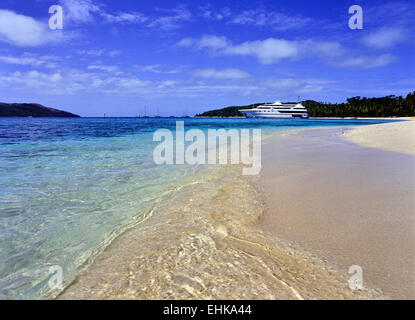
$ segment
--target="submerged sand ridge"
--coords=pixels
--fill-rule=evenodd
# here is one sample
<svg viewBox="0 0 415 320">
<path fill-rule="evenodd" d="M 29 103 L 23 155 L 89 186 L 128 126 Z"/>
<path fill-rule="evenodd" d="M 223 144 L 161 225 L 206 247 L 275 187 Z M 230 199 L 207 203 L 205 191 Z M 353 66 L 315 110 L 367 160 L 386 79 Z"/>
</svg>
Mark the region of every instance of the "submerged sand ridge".
<svg viewBox="0 0 415 320">
<path fill-rule="evenodd" d="M 415 156 L 363 147 L 350 143 L 343 138 L 343 132 L 354 141 L 359 137 L 359 132 L 365 133 L 365 145 L 376 146 L 388 149 L 410 150 L 412 136 L 408 136 L 408 132 L 412 132 L 415 121 L 409 124 L 404 122 L 359 127 L 353 131 L 349 129 L 327 129 L 305 130 L 293 135 L 281 135 L 266 141 L 263 147 L 263 170 L 261 179 L 266 195 L 267 209 L 260 222 L 262 228 L 299 245 L 346 272 L 351 265 L 362 266 L 364 283 L 380 287 L 384 293 L 393 298 L 415 299 Z M 395 147 L 389 144 L 400 136 L 406 141 Z"/>
<path fill-rule="evenodd" d="M 241 168 L 237 166 L 207 167 L 203 174 L 191 177 L 158 204 L 150 218 L 122 235 L 109 246 L 88 269 L 81 273 L 77 280 L 60 295 L 58 299 L 359 299 L 384 297 L 376 290 L 351 291 L 348 286 L 348 278 L 327 265 L 317 258 L 257 227 L 258 220 L 263 212 L 263 204 L 255 179 L 241 175 Z"/>
</svg>

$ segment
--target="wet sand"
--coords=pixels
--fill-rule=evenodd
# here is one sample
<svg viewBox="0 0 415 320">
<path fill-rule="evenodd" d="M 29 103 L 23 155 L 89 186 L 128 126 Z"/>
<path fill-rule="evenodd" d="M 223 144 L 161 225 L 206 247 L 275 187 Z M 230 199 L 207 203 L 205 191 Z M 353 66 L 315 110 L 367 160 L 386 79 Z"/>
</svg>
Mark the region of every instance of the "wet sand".
<svg viewBox="0 0 415 320">
<path fill-rule="evenodd" d="M 350 129 L 313 129 L 280 134 L 264 141 L 261 177 L 242 176 L 240 166 L 212 166 L 180 183 L 154 205 L 146 220 L 120 236 L 59 295 L 57 299 L 367 299 L 414 298 L 415 242 L 414 198 L 415 176 L 414 156 L 362 147 L 344 140 L 342 132 Z M 348 268 L 356 264 L 363 268 L 364 290 L 350 290 Z"/>
<path fill-rule="evenodd" d="M 364 285 L 382 288 L 383 293 L 392 298 L 415 299 L 415 156 L 360 146 L 345 140 L 342 134 L 350 129 L 327 129 L 304 130 L 296 134 L 279 135 L 263 142 L 263 149 L 261 181 L 266 195 L 266 210 L 259 223 L 263 230 L 298 244 L 303 248 L 313 253 L 346 275 L 350 266 L 357 265 L 362 266 Z M 363 127 L 351 134 L 357 137 L 359 132 L 375 131 L 390 126 L 395 130 L 399 123 Z M 368 132 L 365 136 L 371 147 L 376 139 Z M 395 139 L 386 137 L 387 142 Z"/>
<path fill-rule="evenodd" d="M 147 220 L 119 236 L 57 299 L 294 299 L 357 299 L 384 298 L 380 292 L 370 289 L 352 291 L 348 286 L 348 277 L 315 257 L 292 244 L 260 229 L 257 224 L 263 212 L 263 203 L 256 179 L 249 176 L 242 176 L 240 166 L 211 166 L 199 175 L 193 176 L 155 205 Z"/>
</svg>

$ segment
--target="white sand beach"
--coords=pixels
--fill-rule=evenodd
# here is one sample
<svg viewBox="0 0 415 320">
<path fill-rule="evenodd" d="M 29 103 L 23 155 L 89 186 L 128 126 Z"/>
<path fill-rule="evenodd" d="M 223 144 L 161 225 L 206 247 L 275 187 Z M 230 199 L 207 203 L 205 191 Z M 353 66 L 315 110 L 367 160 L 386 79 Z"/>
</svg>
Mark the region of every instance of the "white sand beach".
<svg viewBox="0 0 415 320">
<path fill-rule="evenodd" d="M 263 142 L 263 168 L 260 181 L 241 175 L 238 166 L 212 167 L 201 175 L 192 177 L 185 185 L 155 205 L 148 219 L 119 237 L 60 295 L 58 299 L 364 299 L 415 298 L 415 234 L 414 203 L 415 160 L 414 156 L 363 147 L 347 141 L 342 134 L 358 136 L 344 128 L 326 128 L 279 134 Z M 367 140 L 377 141 L 371 132 L 378 132 L 378 127 L 396 133 L 409 130 L 404 122 L 358 128 L 355 132 L 364 132 Z M 364 290 L 350 290 L 348 269 L 353 265 L 363 267 Z M 401 144 L 401 148 L 408 149 L 407 145 Z"/>
<path fill-rule="evenodd" d="M 415 119 L 413 120 L 392 123 L 380 124 L 368 126 L 360 127 L 346 133 L 345 136 L 349 141 L 365 146 L 384 150 L 388 150 L 408 154 L 415 155 Z"/>
<path fill-rule="evenodd" d="M 366 126 L 355 129 L 329 129 L 305 130 L 294 135 L 278 136 L 266 142 L 263 154 L 262 184 L 267 195 L 267 208 L 260 223 L 263 229 L 300 245 L 346 274 L 350 266 L 357 265 L 362 266 L 364 283 L 381 288 L 384 294 L 392 298 L 415 299 L 415 158 L 413 152 L 415 121 L 409 121 Z M 343 138 L 344 134 L 349 139 L 363 145 L 354 144 Z M 384 151 L 379 149 L 400 151 L 403 153 Z"/>
<path fill-rule="evenodd" d="M 262 201 L 250 177 L 242 176 L 239 166 L 220 167 L 214 166 L 212 172 L 191 178 L 185 186 L 170 199 L 165 199 L 155 206 L 153 215 L 143 223 L 120 236 L 58 298 L 63 299 L 290 299 L 378 299 L 384 297 L 379 291 L 367 288 L 362 291 L 352 291 L 348 286 L 347 275 L 342 274 L 316 257 L 298 248 L 293 244 L 262 230 L 257 224 L 263 212 Z"/>
</svg>

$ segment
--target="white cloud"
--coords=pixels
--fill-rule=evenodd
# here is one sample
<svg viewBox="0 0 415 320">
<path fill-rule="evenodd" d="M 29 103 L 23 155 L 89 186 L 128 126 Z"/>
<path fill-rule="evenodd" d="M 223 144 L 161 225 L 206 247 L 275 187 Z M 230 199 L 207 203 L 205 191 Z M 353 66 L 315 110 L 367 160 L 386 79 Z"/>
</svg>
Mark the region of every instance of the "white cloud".
<svg viewBox="0 0 415 320">
<path fill-rule="evenodd" d="M 381 29 L 374 32 L 370 33 L 362 38 L 363 44 L 369 47 L 377 49 L 384 49 L 392 47 L 401 42 L 405 40 L 406 38 L 405 32 L 401 29 L 396 27 L 394 28 L 389 27 L 385 27 Z"/>
<path fill-rule="evenodd" d="M 53 56 L 38 56 L 31 54 L 25 54 L 19 57 L 11 56 L 0 56 L 0 62 L 24 66 L 31 66 L 40 67 L 42 66 L 48 68 L 56 68 L 57 66 L 56 62 L 61 59 L 59 57 Z"/>
<path fill-rule="evenodd" d="M 121 13 L 114 15 L 103 12 L 103 13 L 100 14 L 105 18 L 107 22 L 114 23 L 143 23 L 149 20 L 147 17 L 140 13 Z"/>
<path fill-rule="evenodd" d="M 101 4 L 92 0 L 60 0 L 60 2 L 64 8 L 65 15 L 64 17 L 66 21 L 77 23 L 89 23 L 95 20 L 96 17 L 99 16 L 103 18 L 106 22 L 111 23 L 145 23 L 148 19 L 144 14 L 135 12 L 122 12 L 114 14 L 106 12 Z"/>
<path fill-rule="evenodd" d="M 54 31 L 49 30 L 47 22 L 39 22 L 31 17 L 22 15 L 8 10 L 0 10 L 0 40 L 19 46 L 37 46 L 49 43 L 56 43 L 64 40 L 63 34 L 59 31 L 54 30 Z"/>
<path fill-rule="evenodd" d="M 78 50 L 77 53 L 83 55 L 100 56 L 104 54 L 105 50 L 101 49 L 92 49 L 88 50 Z"/>
<path fill-rule="evenodd" d="M 46 73 L 33 70 L 26 72 L 16 72 L 6 75 L 0 73 L 0 88 L 14 88 L 14 90 L 22 90 L 26 93 L 43 91 L 52 94 L 79 94 L 83 93 L 104 95 L 146 97 L 204 97 L 211 94 L 234 97 L 236 95 L 240 96 L 259 97 L 274 96 L 277 89 L 280 95 L 298 94 L 302 92 L 315 92 L 327 89 L 326 84 L 320 80 L 284 78 L 278 79 L 259 80 L 247 78 L 243 82 L 235 83 L 228 81 L 219 85 L 216 79 L 236 79 L 236 77 L 247 76 L 244 72 L 236 69 L 232 70 L 202 70 L 200 74 L 204 76 L 200 80 L 190 79 L 183 80 L 177 79 L 154 81 L 145 80 L 131 75 L 120 76 L 109 73 L 87 72 L 80 70 L 69 69 L 61 72 Z"/>
<path fill-rule="evenodd" d="M 110 73 L 119 74 L 121 74 L 121 72 L 117 66 L 101 65 L 90 65 L 86 67 L 88 68 L 86 69 L 91 70 L 95 70 L 102 71 Z"/>
<path fill-rule="evenodd" d="M 152 20 L 147 26 L 153 28 L 158 28 L 163 30 L 168 31 L 174 30 L 180 27 L 182 22 L 189 21 L 192 19 L 192 15 L 190 11 L 183 7 L 178 7 L 178 8 L 170 10 L 173 14 L 159 17 Z"/>
<path fill-rule="evenodd" d="M 114 57 L 122 54 L 123 53 L 119 50 L 113 50 L 109 52 L 108 51 L 108 55 L 111 57 Z"/>
<path fill-rule="evenodd" d="M 311 22 L 311 19 L 305 17 L 289 15 L 286 15 L 282 13 L 272 11 L 268 11 L 264 9 L 254 9 L 252 10 L 247 10 L 239 14 L 233 18 L 230 22 L 234 24 L 246 25 L 263 26 L 270 27 L 276 30 L 285 30 L 299 28 L 303 27 L 307 24 Z"/>
<path fill-rule="evenodd" d="M 199 17 L 209 20 L 216 21 L 225 21 L 225 23 L 249 26 L 265 27 L 270 29 L 282 31 L 301 28 L 311 23 L 312 19 L 298 15 L 288 15 L 281 12 L 272 11 L 265 7 L 247 10 L 237 13 L 231 11 L 229 7 L 225 7 L 221 9 L 215 9 L 212 5 L 209 4 L 199 7 Z"/>
<path fill-rule="evenodd" d="M 159 64 L 154 64 L 156 65 L 134 65 L 134 69 L 138 71 L 139 72 L 149 72 L 159 74 L 176 74 L 180 72 L 181 67 L 179 67 L 175 69 L 167 69 L 163 67 L 163 66 Z"/>
<path fill-rule="evenodd" d="M 369 29 L 379 26 L 385 26 L 398 25 L 402 30 L 408 34 L 408 30 L 413 30 L 413 21 L 415 14 L 415 8 L 412 1 L 384 1 L 371 5 L 365 5 L 364 20 L 365 18 L 365 28 Z"/>
<path fill-rule="evenodd" d="M 44 73 L 34 70 L 26 72 L 15 72 L 8 76 L 0 76 L 1 81 L 3 86 L 8 85 L 13 87 L 13 86 L 17 85 L 22 88 L 24 87 L 29 88 L 35 89 L 48 88 L 53 88 L 57 86 L 62 80 L 62 75 L 59 73 Z"/>
<path fill-rule="evenodd" d="M 69 21 L 77 23 L 85 23 L 93 21 L 93 14 L 100 12 L 100 6 L 91 0 L 59 0 L 64 9 L 64 21 Z"/>
<path fill-rule="evenodd" d="M 178 46 L 189 47 L 193 46 L 195 42 L 195 40 L 191 38 L 187 37 L 189 38 L 184 38 L 177 43 Z"/>
<path fill-rule="evenodd" d="M 339 57 L 343 55 L 347 52 L 347 49 L 342 46 L 339 42 L 331 41 L 318 41 L 310 39 L 299 41 L 299 46 L 300 50 L 303 54 L 308 56 L 313 55 L 326 58 L 334 58 Z"/>
<path fill-rule="evenodd" d="M 188 47 L 193 47 L 196 49 L 208 49 L 215 50 L 216 53 L 227 55 L 243 55 L 256 57 L 261 63 L 266 64 L 276 63 L 285 58 L 294 58 L 300 55 L 300 44 L 296 41 L 292 41 L 281 39 L 270 38 L 265 40 L 249 41 L 236 45 L 234 45 L 224 37 L 213 35 L 204 35 L 199 39 L 185 38 L 178 42 L 178 45 Z"/>
<path fill-rule="evenodd" d="M 202 69 L 194 71 L 194 75 L 203 78 L 225 79 L 242 79 L 250 77 L 250 75 L 246 72 L 242 71 L 238 69 L 232 69 L 232 68 L 220 70 L 212 69 Z"/>
<path fill-rule="evenodd" d="M 220 21 L 231 15 L 231 10 L 227 7 L 224 8 L 220 10 L 214 10 L 211 5 L 207 4 L 207 5 L 199 7 L 200 15 L 202 17 L 209 20 L 213 20 Z"/>
<path fill-rule="evenodd" d="M 348 95 L 356 95 L 356 91 L 363 95 L 368 94 L 382 95 L 409 91 L 412 79 L 401 79 L 397 82 L 386 82 L 382 79 L 373 79 L 357 82 L 351 78 L 347 81 L 338 81 L 310 78 L 305 78 L 301 76 L 278 77 L 271 75 L 265 79 L 255 79 L 251 78 L 235 83 L 233 81 L 219 82 L 214 79 L 189 79 L 183 80 L 177 79 L 154 81 L 145 80 L 135 76 L 115 76 L 111 74 L 90 72 L 72 69 L 59 72 L 44 73 L 37 71 L 6 73 L 0 72 L 0 89 L 12 92 L 22 92 L 26 95 L 37 94 L 41 92 L 47 92 L 49 96 L 58 95 L 80 95 L 86 94 L 105 100 L 107 96 L 118 97 L 128 96 L 132 97 L 162 99 L 166 102 L 173 98 L 179 98 L 194 99 L 199 102 L 214 96 L 216 100 L 220 97 L 226 97 L 230 104 L 237 97 L 245 97 L 247 101 L 273 101 L 277 96 L 284 101 L 295 100 L 299 94 L 304 98 L 325 99 L 327 92 L 337 93 L 341 92 Z"/>
<path fill-rule="evenodd" d="M 229 44 L 226 38 L 227 37 L 220 37 L 213 35 L 204 35 L 198 42 L 197 44 L 198 48 L 202 48 L 221 49 L 226 47 L 230 45 Z"/>
<path fill-rule="evenodd" d="M 198 49 L 208 48 L 209 49 L 222 49 L 228 47 L 230 44 L 226 38 L 226 37 L 222 36 L 210 35 L 204 35 L 199 39 L 189 38 L 184 38 L 180 40 L 177 44 L 178 46 L 187 47 L 194 47 Z"/>
<path fill-rule="evenodd" d="M 304 40 L 294 41 L 282 39 L 270 38 L 264 40 L 248 41 L 238 45 L 229 45 L 223 52 L 224 54 L 237 55 L 249 55 L 254 56 L 263 64 L 268 64 L 277 63 L 283 59 L 289 59 L 304 58 L 314 56 L 325 58 L 332 58 L 339 57 L 345 53 L 345 48 L 342 47 L 340 43 L 331 41 L 318 41 L 310 39 Z"/>
<path fill-rule="evenodd" d="M 192 15 L 190 11 L 185 8 L 180 6 L 171 10 L 163 10 L 168 11 L 172 14 L 162 15 L 152 19 L 139 12 L 128 12 L 110 13 L 104 10 L 104 6 L 99 3 L 92 0 L 60 0 L 60 3 L 64 6 L 65 20 L 76 23 L 89 23 L 93 21 L 98 17 L 109 23 L 119 23 L 142 24 L 147 27 L 160 29 L 169 31 L 179 28 L 182 22 L 191 20 Z"/>
<path fill-rule="evenodd" d="M 288 93 L 293 94 L 314 93 L 323 91 L 330 87 L 335 82 L 331 80 L 313 79 L 300 79 L 293 77 L 288 78 L 283 78 L 277 79 L 267 80 L 263 82 L 263 86 L 267 88 L 268 91 L 276 90 L 280 93 Z"/>
<path fill-rule="evenodd" d="M 242 55 L 251 55 L 257 57 L 260 62 L 264 64 L 268 64 L 275 63 L 279 61 L 284 58 L 294 58 L 298 56 L 299 52 L 298 43 L 294 41 L 290 41 L 281 39 L 270 38 L 265 40 L 252 41 L 248 41 L 236 46 L 231 46 L 227 47 L 224 51 L 225 54 Z"/>
<path fill-rule="evenodd" d="M 389 54 L 377 56 L 355 56 L 352 50 L 342 46 L 339 42 L 333 41 L 323 41 L 311 39 L 299 40 L 290 40 L 271 38 L 263 40 L 248 41 L 238 44 L 234 44 L 225 38 L 214 35 L 204 35 L 200 39 L 184 38 L 177 44 L 186 47 L 191 47 L 197 50 L 206 49 L 214 50 L 215 54 L 228 55 L 253 56 L 257 58 L 260 63 L 265 64 L 272 64 L 277 63 L 284 59 L 291 59 L 320 58 L 330 65 L 344 67 L 354 67 L 373 68 L 386 66 L 394 61 L 395 57 Z"/>
<path fill-rule="evenodd" d="M 143 66 L 135 65 L 134 67 L 137 71 L 142 72 L 149 72 L 158 73 L 162 73 L 162 71 L 160 69 L 161 65 L 159 64 L 155 64 L 157 65 L 147 65 Z"/>
<path fill-rule="evenodd" d="M 78 50 L 77 53 L 81 55 L 94 56 L 98 57 L 105 56 L 114 57 L 122 54 L 123 53 L 119 50 L 113 50 L 109 51 L 104 49 L 92 49 L 88 50 Z"/>
<path fill-rule="evenodd" d="M 383 55 L 375 56 L 361 56 L 348 58 L 344 60 L 339 63 L 339 66 L 344 67 L 372 68 L 381 67 L 388 65 L 396 60 L 396 59 L 393 55 L 389 54 L 381 54 Z"/>
<path fill-rule="evenodd" d="M 4 56 L 0 56 L 0 61 L 4 63 L 22 65 L 24 66 L 29 65 L 36 66 L 40 66 L 43 62 L 38 60 L 34 58 L 24 57 L 20 57 Z"/>
</svg>

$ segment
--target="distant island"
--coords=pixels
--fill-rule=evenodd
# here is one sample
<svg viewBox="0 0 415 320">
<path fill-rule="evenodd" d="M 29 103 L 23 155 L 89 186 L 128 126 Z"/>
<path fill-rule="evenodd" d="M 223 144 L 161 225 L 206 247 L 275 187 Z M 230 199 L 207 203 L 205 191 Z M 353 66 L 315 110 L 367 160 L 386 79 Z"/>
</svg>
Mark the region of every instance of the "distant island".
<svg viewBox="0 0 415 320">
<path fill-rule="evenodd" d="M 308 100 L 300 102 L 307 108 L 310 117 L 337 117 L 341 118 L 350 117 L 402 117 L 415 116 L 415 91 L 410 93 L 404 98 L 401 96 L 396 96 L 392 95 L 379 98 L 363 98 L 359 96 L 347 99 L 347 103 L 327 103 Z M 245 117 L 239 110 L 252 108 L 265 103 L 255 103 L 255 104 L 244 106 L 232 106 L 209 111 L 197 115 L 194 117 Z"/>
<path fill-rule="evenodd" d="M 81 116 L 67 112 L 52 108 L 46 107 L 42 105 L 33 103 L 4 103 L 0 102 L 0 117 L 79 117 Z"/>
<path fill-rule="evenodd" d="M 264 104 L 265 102 L 263 103 L 257 103 L 249 105 L 243 106 L 231 106 L 220 109 L 213 110 L 205 112 L 204 113 L 195 115 L 195 117 L 246 117 L 238 110 L 242 109 L 249 109 Z"/>
</svg>

